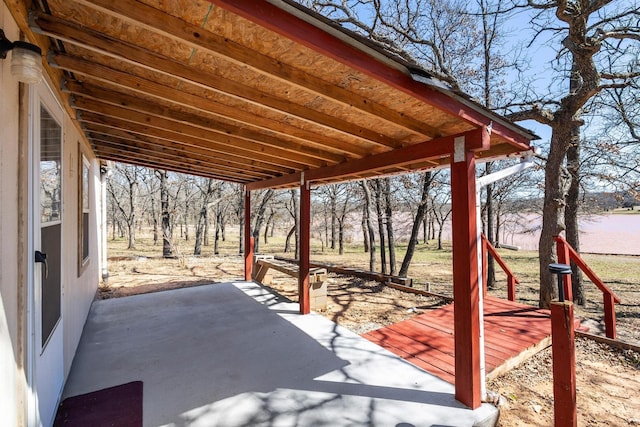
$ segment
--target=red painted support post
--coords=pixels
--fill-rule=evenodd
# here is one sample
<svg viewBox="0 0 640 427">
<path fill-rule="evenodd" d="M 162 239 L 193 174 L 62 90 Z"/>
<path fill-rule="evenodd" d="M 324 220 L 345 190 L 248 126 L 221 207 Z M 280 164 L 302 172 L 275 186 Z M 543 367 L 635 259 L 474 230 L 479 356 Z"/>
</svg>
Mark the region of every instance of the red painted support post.
<svg viewBox="0 0 640 427">
<path fill-rule="evenodd" d="M 300 248 L 299 255 L 300 255 L 299 264 L 299 296 L 300 314 L 306 314 L 310 313 L 310 282 L 309 278 L 310 246 L 310 237 L 311 205 L 309 183 L 303 180 L 300 186 L 300 213 L 299 217 L 300 223 L 299 248 Z"/>
<path fill-rule="evenodd" d="M 615 302 L 614 295 L 610 293 L 603 293 L 604 303 L 605 319 L 605 328 L 606 336 L 612 339 L 616 339 L 616 325 Z"/>
<path fill-rule="evenodd" d="M 567 265 L 571 265 L 569 246 L 567 242 L 562 239 L 556 239 L 556 248 L 558 263 Z M 565 299 L 569 301 L 573 301 L 572 288 L 571 275 L 568 274 L 563 276 L 564 284 L 564 291 Z"/>
<path fill-rule="evenodd" d="M 466 150 L 463 137 L 461 141 L 456 141 L 456 151 L 452 157 L 451 170 L 453 261 L 454 314 L 455 364 L 455 399 L 474 409 L 481 405 L 480 326 L 478 272 L 478 256 L 476 212 L 475 161 L 473 152 Z"/>
<path fill-rule="evenodd" d="M 512 275 L 508 275 L 507 279 L 508 293 L 508 300 L 511 301 L 516 301 L 516 280 L 514 276 Z"/>
<path fill-rule="evenodd" d="M 573 303 L 569 301 L 563 302 L 551 302 L 552 344 L 554 395 L 554 427 L 570 427 L 577 426 L 577 411 L 576 396 L 574 327 Z"/>
<path fill-rule="evenodd" d="M 245 281 L 252 281 L 253 256 L 254 242 L 251 233 L 251 192 L 245 189 L 244 204 L 244 241 Z"/>
</svg>

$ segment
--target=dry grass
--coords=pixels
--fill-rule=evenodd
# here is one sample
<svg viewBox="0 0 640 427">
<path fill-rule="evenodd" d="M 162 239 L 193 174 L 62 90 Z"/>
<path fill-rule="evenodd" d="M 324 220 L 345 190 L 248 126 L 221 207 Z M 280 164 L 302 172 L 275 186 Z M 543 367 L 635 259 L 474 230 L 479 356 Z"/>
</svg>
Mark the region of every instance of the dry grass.
<svg viewBox="0 0 640 427">
<path fill-rule="evenodd" d="M 130 261 L 110 264 L 110 273 L 114 279 L 119 274 L 130 272 L 147 284 L 178 283 L 184 286 L 190 283 L 210 283 L 213 277 L 217 281 L 232 280 L 242 277 L 242 265 L 238 256 L 238 235 L 229 233 L 227 240 L 220 243 L 219 256 L 213 257 L 213 246 L 204 246 L 200 257 L 192 257 L 193 240 L 176 239 L 176 259 L 161 259 L 161 244 L 154 246 L 150 235 L 142 233 L 134 250 L 127 250 L 125 238 L 109 242 L 109 256 L 112 260 L 117 259 Z M 583 257 L 591 267 L 623 301 L 616 308 L 618 319 L 618 335 L 620 339 L 630 342 L 640 343 L 640 257 L 600 255 L 587 254 Z M 417 247 L 409 273 L 418 289 L 424 289 L 428 287 L 434 292 L 446 295 L 452 295 L 452 274 L 451 245 L 446 241 L 442 250 L 437 250 L 435 241 Z M 511 251 L 499 249 L 500 253 L 520 280 L 517 290 L 518 302 L 536 306 L 538 300 L 539 278 L 537 253 L 528 251 Z M 311 247 L 311 257 L 313 261 L 369 269 L 369 256 L 359 245 L 347 244 L 343 255 L 339 255 L 336 250 L 327 249 L 323 252 L 319 240 L 313 239 Z M 585 286 L 587 303 L 584 307 L 576 307 L 576 315 L 590 324 L 594 333 L 593 328 L 604 328 L 603 321 L 602 293 L 586 279 Z M 293 254 L 283 252 L 285 238 L 277 236 L 269 239 L 269 243 L 260 242 L 260 252 L 293 258 Z M 506 297 L 506 276 L 499 270 L 497 274 L 498 286 L 489 292 L 495 296 Z M 396 262 L 400 264 L 407 246 L 397 245 Z M 161 264 L 171 273 L 152 274 L 160 269 Z M 126 287 L 140 286 L 144 283 L 128 283 Z"/>
</svg>

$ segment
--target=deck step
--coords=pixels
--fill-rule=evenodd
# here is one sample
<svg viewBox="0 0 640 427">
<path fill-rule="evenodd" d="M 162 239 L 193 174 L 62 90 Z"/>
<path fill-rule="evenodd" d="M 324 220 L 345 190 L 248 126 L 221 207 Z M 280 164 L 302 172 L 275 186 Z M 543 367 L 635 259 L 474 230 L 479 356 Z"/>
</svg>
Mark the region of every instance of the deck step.
<svg viewBox="0 0 640 427">
<path fill-rule="evenodd" d="M 503 373 L 516 366 L 522 361 L 550 345 L 551 327 L 549 310 L 540 309 L 514 302 L 487 296 L 484 300 L 485 360 L 486 373 L 489 378 Z M 453 383 L 454 361 L 454 337 L 452 331 L 454 322 L 453 311 L 453 303 L 378 330 L 368 332 L 361 336 L 448 382 Z M 581 328 L 580 321 L 576 319 L 575 328 Z"/>
</svg>

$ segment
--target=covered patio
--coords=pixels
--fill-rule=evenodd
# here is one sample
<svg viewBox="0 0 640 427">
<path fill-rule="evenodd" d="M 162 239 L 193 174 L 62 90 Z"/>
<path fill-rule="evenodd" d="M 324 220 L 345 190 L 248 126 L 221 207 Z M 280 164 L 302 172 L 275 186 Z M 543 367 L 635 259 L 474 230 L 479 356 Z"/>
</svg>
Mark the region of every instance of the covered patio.
<svg viewBox="0 0 640 427">
<path fill-rule="evenodd" d="M 397 426 L 459 426 L 494 425 L 498 410 L 487 403 L 472 411 L 454 399 L 454 386 L 412 365 L 361 337 L 314 313 L 300 317 L 297 304 L 287 302 L 254 282 L 223 283 L 94 302 L 65 388 L 63 399 L 134 381 L 143 381 L 143 418 L 145 426 L 273 426 L 286 425 L 341 426 L 364 425 Z"/>
<path fill-rule="evenodd" d="M 251 224 L 251 192 L 267 188 L 300 188 L 299 312 L 309 314 L 309 246 L 311 211 L 311 187 L 327 183 L 445 167 L 451 167 L 455 317 L 455 399 L 472 408 L 481 407 L 481 306 L 478 268 L 478 225 L 476 221 L 476 161 L 526 155 L 534 135 L 484 108 L 465 95 L 450 89 L 426 70 L 288 0 L 218 0 L 179 3 L 151 0 L 42 0 L 30 11 L 26 2 L 15 0 L 6 3 L 26 38 L 42 47 L 48 60 L 45 67 L 51 81 L 61 83 L 53 89 L 99 158 L 220 179 L 245 185 L 245 280 L 250 281 L 252 265 Z M 236 330 L 237 335 L 254 336 L 260 321 Z M 317 316 L 295 318 L 302 324 L 320 321 Z M 340 362 L 329 354 L 330 373 L 337 369 Z M 292 360 L 286 357 L 284 374 L 290 375 Z M 402 394 L 409 403 L 423 394 Z M 157 339 L 170 340 L 176 337 L 168 332 Z M 192 308 L 187 305 L 182 308 L 188 317 Z M 162 329 L 162 316 L 154 318 Z M 319 391 L 332 391 L 325 383 Z M 110 321 L 119 322 L 118 316 L 109 316 Z M 206 380 L 216 382 L 213 372 Z M 305 339 L 311 349 L 318 346 Z"/>
</svg>

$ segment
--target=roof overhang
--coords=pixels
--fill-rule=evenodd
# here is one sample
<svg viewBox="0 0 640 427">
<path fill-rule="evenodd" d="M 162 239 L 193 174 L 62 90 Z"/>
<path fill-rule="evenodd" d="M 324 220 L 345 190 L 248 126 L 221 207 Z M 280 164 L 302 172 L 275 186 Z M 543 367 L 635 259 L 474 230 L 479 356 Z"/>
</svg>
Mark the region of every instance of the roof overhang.
<svg viewBox="0 0 640 427">
<path fill-rule="evenodd" d="M 99 158 L 188 173 L 245 184 L 248 188 L 283 187 L 297 185 L 304 174 L 304 180 L 320 183 L 441 167 L 449 162 L 454 137 L 464 134 L 471 143 L 478 159 L 489 159 L 527 151 L 535 135 L 474 103 L 468 97 L 448 89 L 430 75 L 372 43 L 335 25 L 330 21 L 288 0 L 213 0 L 206 2 L 181 3 L 180 8 L 163 1 L 109 0 L 45 0 L 41 10 L 28 11 L 20 1 L 7 4 L 24 33 L 47 52 L 46 69 L 52 82 L 63 82 L 55 89 Z"/>
</svg>

